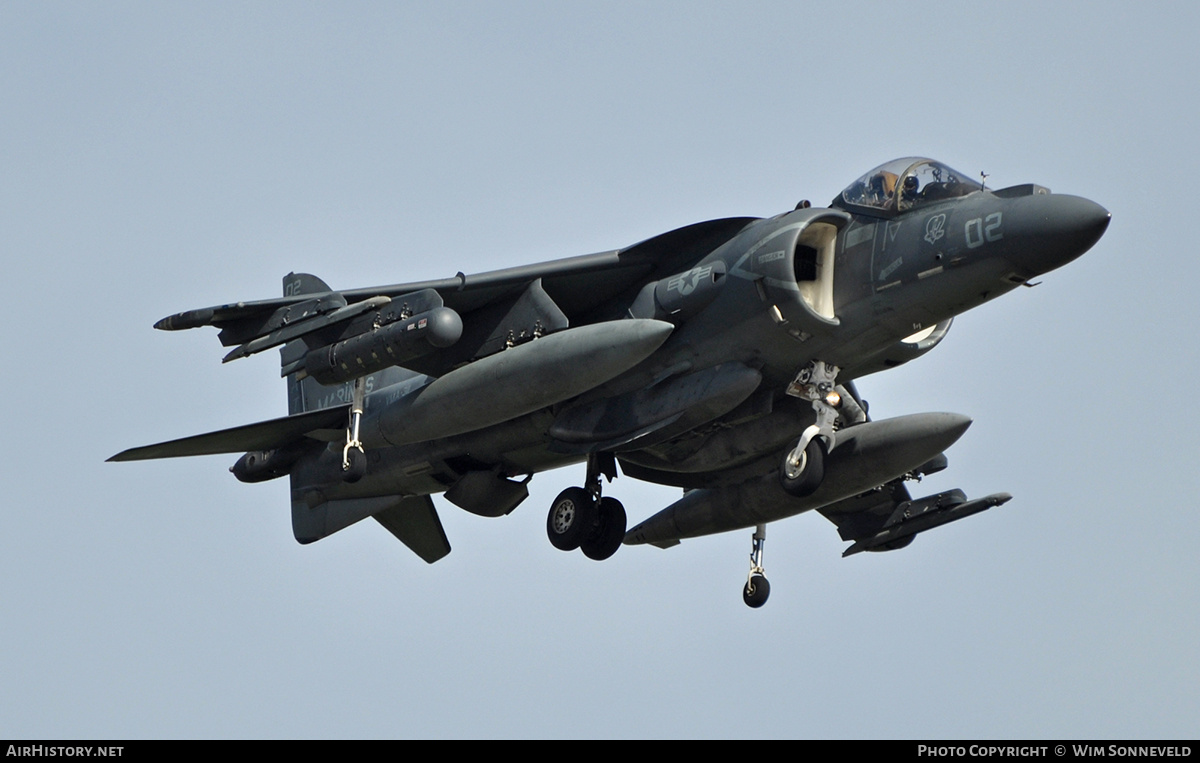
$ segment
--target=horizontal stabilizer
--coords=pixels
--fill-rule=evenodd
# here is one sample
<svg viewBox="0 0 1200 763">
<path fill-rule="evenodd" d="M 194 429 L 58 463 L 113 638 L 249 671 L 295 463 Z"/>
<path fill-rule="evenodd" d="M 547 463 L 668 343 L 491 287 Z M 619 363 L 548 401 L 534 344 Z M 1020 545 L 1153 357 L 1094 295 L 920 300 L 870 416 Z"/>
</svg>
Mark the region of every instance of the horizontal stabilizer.
<svg viewBox="0 0 1200 763">
<path fill-rule="evenodd" d="M 384 527 L 426 562 L 432 563 L 448 555 L 451 549 L 431 498 L 427 496 L 400 497 L 394 495 L 324 501 L 311 506 L 308 502 L 294 493 L 292 504 L 292 519 L 295 538 L 302 544 L 312 543 L 372 516 Z"/>
<path fill-rule="evenodd" d="M 401 500 L 395 496 L 381 496 L 323 501 L 311 506 L 305 496 L 293 492 L 292 509 L 292 520 L 294 536 L 299 543 L 308 544 L 326 537 L 371 516 L 386 510 Z"/>
<path fill-rule="evenodd" d="M 378 522 L 426 562 L 432 564 L 450 553 L 451 548 L 431 498 L 427 495 L 402 498 L 399 503 L 374 515 Z"/>
<path fill-rule="evenodd" d="M 111 457 L 107 461 L 129 461 L 243 452 L 254 450 L 270 450 L 285 446 L 304 436 L 315 435 L 323 430 L 331 430 L 327 436 L 315 436 L 314 439 L 335 439 L 343 436 L 348 414 L 349 405 L 342 405 L 301 414 L 274 419 L 152 445 L 128 449 Z"/>
</svg>

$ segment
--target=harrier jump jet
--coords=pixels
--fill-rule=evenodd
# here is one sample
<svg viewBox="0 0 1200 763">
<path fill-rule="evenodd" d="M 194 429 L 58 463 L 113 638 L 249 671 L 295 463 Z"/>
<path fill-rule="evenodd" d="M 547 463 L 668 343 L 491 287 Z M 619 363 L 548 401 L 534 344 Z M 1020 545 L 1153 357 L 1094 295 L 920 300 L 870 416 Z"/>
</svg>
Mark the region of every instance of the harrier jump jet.
<svg viewBox="0 0 1200 763">
<path fill-rule="evenodd" d="M 564 489 L 548 509 L 547 534 L 554 547 L 606 560 L 623 544 L 668 547 L 695 536 L 753 528 L 751 566 L 742 594 L 749 606 L 762 606 L 770 590 L 762 568 L 766 524 L 815 509 L 835 524 L 850 553 L 901 549 L 922 532 L 1006 502 L 1006 492 L 970 500 L 959 489 L 913 499 L 905 482 L 946 467 L 945 452 L 972 423 L 963 414 L 925 413 L 873 420 L 854 381 L 907 362 L 936 347 L 956 316 L 1083 255 L 1104 234 L 1111 215 L 1096 203 L 1029 184 L 994 190 L 934 160 L 907 157 L 879 166 L 850 185 L 824 209 L 805 202 L 773 218 L 720 218 L 676 229 L 622 249 L 473 275 L 338 291 L 313 275 L 292 273 L 283 278 L 283 297 L 190 310 L 162 319 L 154 327 L 171 331 L 214 325 L 230 361 L 279 347 L 289 416 L 124 451 L 109 459 L 119 461 L 244 452 L 230 470 L 245 483 L 288 477 L 295 538 L 309 544 L 370 516 L 429 563 L 451 551 L 431 495 L 483 517 L 507 516 L 525 500 L 533 474 L 579 463 L 582 484 Z M 625 508 L 601 488 L 619 474 L 684 489 L 680 499 L 628 529 Z"/>
</svg>

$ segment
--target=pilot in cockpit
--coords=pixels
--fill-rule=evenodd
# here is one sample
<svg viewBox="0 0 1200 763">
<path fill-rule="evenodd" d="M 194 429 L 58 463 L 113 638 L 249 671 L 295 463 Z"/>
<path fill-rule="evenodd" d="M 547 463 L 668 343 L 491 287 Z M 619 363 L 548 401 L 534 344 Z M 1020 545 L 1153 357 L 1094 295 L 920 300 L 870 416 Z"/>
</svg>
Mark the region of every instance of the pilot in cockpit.
<svg viewBox="0 0 1200 763">
<path fill-rule="evenodd" d="M 914 204 L 918 197 L 919 185 L 919 179 L 914 175 L 910 174 L 905 177 L 902 185 L 901 196 L 901 208 Z"/>
<path fill-rule="evenodd" d="M 874 175 L 870 180 L 868 204 L 878 207 L 885 207 L 889 205 L 895 190 L 897 177 L 893 172 L 881 171 Z"/>
</svg>

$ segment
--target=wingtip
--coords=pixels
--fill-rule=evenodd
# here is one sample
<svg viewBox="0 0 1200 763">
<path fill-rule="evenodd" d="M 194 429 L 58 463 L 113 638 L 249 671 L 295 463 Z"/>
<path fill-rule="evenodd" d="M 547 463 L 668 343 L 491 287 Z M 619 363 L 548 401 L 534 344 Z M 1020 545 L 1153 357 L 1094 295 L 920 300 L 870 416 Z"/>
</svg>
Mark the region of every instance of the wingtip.
<svg viewBox="0 0 1200 763">
<path fill-rule="evenodd" d="M 145 448 L 130 448 L 113 455 L 106 459 L 105 463 L 127 462 L 147 459 L 139 455 L 139 452 Z"/>
</svg>

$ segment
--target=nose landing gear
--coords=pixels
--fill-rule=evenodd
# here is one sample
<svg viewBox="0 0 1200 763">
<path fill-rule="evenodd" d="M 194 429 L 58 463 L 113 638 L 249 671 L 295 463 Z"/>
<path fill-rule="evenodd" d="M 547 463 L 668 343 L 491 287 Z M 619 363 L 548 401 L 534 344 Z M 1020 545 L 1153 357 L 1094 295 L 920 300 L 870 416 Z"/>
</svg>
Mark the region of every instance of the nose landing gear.
<svg viewBox="0 0 1200 763">
<path fill-rule="evenodd" d="M 780 471 L 781 483 L 784 490 L 794 497 L 804 497 L 812 494 L 822 484 L 824 473 L 824 447 L 821 440 L 806 433 L 809 437 L 806 443 L 803 435 L 794 448 L 785 455 Z M 808 429 L 817 429 L 815 425 Z"/>
<path fill-rule="evenodd" d="M 836 378 L 839 368 L 821 361 L 814 361 L 800 371 L 787 389 L 788 395 L 810 401 L 815 413 L 816 421 L 805 430 L 790 451 L 784 455 L 779 472 L 781 485 L 786 492 L 796 497 L 805 497 L 812 494 L 819 488 L 824 476 L 824 455 L 834 444 L 834 426 L 838 416 L 835 406 L 840 403 L 840 395 L 835 390 Z"/>
</svg>

